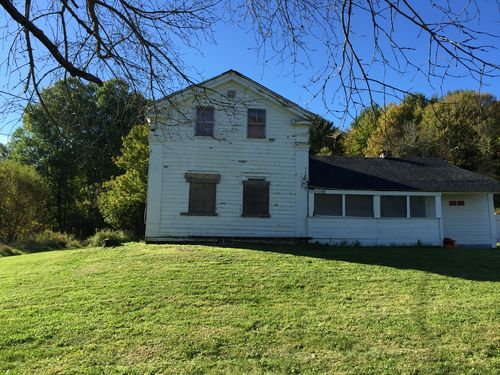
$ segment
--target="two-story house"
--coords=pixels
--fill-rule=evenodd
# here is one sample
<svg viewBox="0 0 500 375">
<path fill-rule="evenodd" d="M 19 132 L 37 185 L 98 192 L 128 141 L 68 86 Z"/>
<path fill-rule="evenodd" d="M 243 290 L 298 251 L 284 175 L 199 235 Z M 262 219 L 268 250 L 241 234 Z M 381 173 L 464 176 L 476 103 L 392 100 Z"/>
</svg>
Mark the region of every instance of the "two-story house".
<svg viewBox="0 0 500 375">
<path fill-rule="evenodd" d="M 158 115 L 151 119 L 151 134 L 149 139 L 151 150 L 148 189 L 146 240 L 157 241 L 189 237 L 274 237 L 307 238 L 306 218 L 308 213 L 307 208 L 309 146 L 308 141 L 309 121 L 313 114 L 261 85 L 234 71 L 229 71 L 203 83 L 202 87 L 191 87 L 158 101 L 156 110 Z"/>
<path fill-rule="evenodd" d="M 364 244 L 424 244 L 439 245 L 444 237 L 452 237 L 461 244 L 496 246 L 496 229 L 492 194 L 500 191 L 500 184 L 490 178 L 455 167 L 440 159 L 426 158 L 401 159 L 393 158 L 309 158 L 309 127 L 314 114 L 236 71 L 231 70 L 198 85 L 189 87 L 158 101 L 150 118 L 150 159 L 147 203 L 146 242 L 188 241 L 212 239 L 271 240 L 308 240 L 324 243 L 354 242 Z"/>
</svg>

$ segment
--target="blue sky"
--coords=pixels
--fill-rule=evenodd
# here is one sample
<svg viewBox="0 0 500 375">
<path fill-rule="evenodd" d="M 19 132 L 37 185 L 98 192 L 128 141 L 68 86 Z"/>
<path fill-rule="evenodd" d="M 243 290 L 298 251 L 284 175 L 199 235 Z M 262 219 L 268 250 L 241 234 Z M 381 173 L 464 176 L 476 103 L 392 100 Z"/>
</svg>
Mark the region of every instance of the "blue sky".
<svg viewBox="0 0 500 375">
<path fill-rule="evenodd" d="M 313 99 L 307 89 L 316 88 L 310 82 L 312 76 L 324 65 L 327 55 L 322 43 L 313 38 L 307 39 L 308 45 L 312 50 L 310 63 L 306 66 L 294 65 L 286 61 L 282 63 L 272 59 L 264 64 L 262 56 L 255 51 L 256 43 L 253 33 L 249 29 L 249 25 L 238 27 L 229 22 L 217 24 L 214 34 L 216 44 L 207 43 L 201 46 L 201 51 L 185 50 L 180 51 L 187 65 L 193 66 L 200 74 L 195 76 L 201 79 L 207 79 L 229 69 L 234 69 L 244 74 L 310 110 L 331 119 L 335 123 L 339 121 L 328 110 L 343 110 L 340 97 L 334 96 L 332 90 L 327 90 L 326 100 L 328 109 L 320 98 Z M 482 87 L 470 77 L 450 78 L 441 83 L 435 82 L 433 87 L 422 77 L 416 77 L 410 74 L 393 75 L 386 79 L 414 92 L 421 92 L 429 96 L 434 94 L 442 95 L 449 91 L 459 89 L 480 89 L 500 97 L 499 78 L 486 79 Z M 499 25 L 499 6 L 496 1 L 479 0 L 480 18 L 473 23 L 483 30 L 492 33 L 498 33 Z M 424 64 L 427 57 L 426 39 L 418 37 L 414 30 L 401 26 L 398 35 L 416 49 L 408 53 L 417 64 Z M 369 23 L 359 16 L 357 27 L 359 35 L 353 39 L 363 52 L 366 43 L 367 58 L 371 47 Z M 0 126 L 0 142 L 5 144 L 12 130 L 20 124 L 21 113 L 19 110 L 10 114 Z M 4 69 L 0 68 L 0 90 L 12 92 L 16 79 L 2 74 Z M 369 72 L 378 78 L 384 78 L 381 66 L 373 66 Z M 498 63 L 500 59 L 500 52 L 496 50 L 487 56 L 488 60 Z M 433 18 L 432 8 L 422 7 L 422 16 Z M 6 55 L 8 46 L 4 43 L 0 45 L 2 55 Z M 379 104 L 383 104 L 384 98 L 380 95 L 375 98 Z M 492 39 L 485 37 L 485 43 L 492 43 Z M 460 75 L 460 67 L 454 72 Z M 384 53 L 391 53 L 387 48 Z M 396 99 L 386 98 L 388 100 L 397 101 Z M 493 40 L 497 47 L 497 40 Z M 1 17 L 0 22 L 5 20 Z"/>
</svg>

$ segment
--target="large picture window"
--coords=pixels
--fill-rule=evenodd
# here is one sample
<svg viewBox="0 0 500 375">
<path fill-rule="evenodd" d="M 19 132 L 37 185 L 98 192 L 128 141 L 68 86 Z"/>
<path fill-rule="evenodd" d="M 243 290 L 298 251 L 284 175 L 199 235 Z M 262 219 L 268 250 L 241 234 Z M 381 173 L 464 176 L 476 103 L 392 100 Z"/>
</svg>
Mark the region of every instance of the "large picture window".
<svg viewBox="0 0 500 375">
<path fill-rule="evenodd" d="M 248 109 L 247 128 L 247 138 L 266 138 L 266 111 L 263 109 Z"/>
<path fill-rule="evenodd" d="M 381 196 L 381 217 L 407 217 L 407 207 L 406 203 L 407 199 L 406 196 Z"/>
<path fill-rule="evenodd" d="M 186 173 L 185 176 L 187 182 L 189 182 L 189 199 L 188 212 L 183 215 L 216 216 L 216 187 L 220 179 L 220 175 L 216 174 L 192 173 Z"/>
<path fill-rule="evenodd" d="M 196 119 L 196 123 L 195 136 L 213 136 L 214 118 L 214 107 L 204 107 L 200 106 L 197 108 Z"/>
<path fill-rule="evenodd" d="M 346 216 L 355 217 L 374 217 L 373 206 L 373 196 L 369 195 L 345 195 Z"/>
<path fill-rule="evenodd" d="M 342 216 L 342 194 L 320 194 L 316 193 L 314 197 L 314 215 L 317 216 L 325 215 L 326 216 Z"/>
<path fill-rule="evenodd" d="M 251 217 L 269 217 L 269 182 L 263 179 L 249 179 L 243 182 L 243 211 L 242 216 Z"/>
</svg>

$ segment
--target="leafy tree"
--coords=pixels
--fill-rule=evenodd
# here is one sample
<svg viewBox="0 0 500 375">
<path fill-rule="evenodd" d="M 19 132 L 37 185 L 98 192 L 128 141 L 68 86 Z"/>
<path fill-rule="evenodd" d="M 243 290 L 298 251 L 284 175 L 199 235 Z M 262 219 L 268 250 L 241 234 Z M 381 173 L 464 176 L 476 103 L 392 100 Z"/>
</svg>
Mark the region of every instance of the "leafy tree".
<svg viewBox="0 0 500 375">
<path fill-rule="evenodd" d="M 372 134 L 376 130 L 381 111 L 375 107 L 371 107 L 363 110 L 354 120 L 350 127 L 350 128 L 345 137 L 344 146 L 346 155 L 353 156 L 364 156 L 367 147 L 368 141 Z"/>
<path fill-rule="evenodd" d="M 424 95 L 420 94 L 406 96 L 399 105 L 392 103 L 381 110 L 378 119 L 376 128 L 369 137 L 364 154 L 366 156 L 378 156 L 382 150 L 389 150 L 395 156 L 422 156 L 427 154 L 428 148 L 423 139 L 420 138 L 419 127 L 427 101 Z"/>
<path fill-rule="evenodd" d="M 320 117 L 313 119 L 313 121 L 310 130 L 310 153 L 313 155 L 325 155 L 323 156 L 340 155 L 343 153 L 342 140 L 343 133 L 337 128 L 333 126 L 332 122 L 329 121 Z"/>
<path fill-rule="evenodd" d="M 42 102 L 28 105 L 25 110 L 23 118 L 23 126 L 15 131 L 9 146 L 10 158 L 29 165 L 34 165 L 39 173 L 47 179 L 50 188 L 51 202 L 55 209 L 57 226 L 60 231 L 71 232 L 81 236 L 87 236 L 103 223 L 97 204 L 97 199 L 102 183 L 120 171 L 111 159 L 119 153 L 122 136 L 126 135 L 134 124 L 143 121 L 145 101 L 142 96 L 129 91 L 128 86 L 120 80 L 107 81 L 101 86 L 93 84 L 84 84 L 76 79 L 68 79 L 43 90 L 41 94 Z"/>
<path fill-rule="evenodd" d="M 481 93 L 470 91 L 457 91 L 449 94 L 426 108 L 422 118 L 421 131 L 426 137 L 433 140 L 434 146 L 433 154 L 444 158 L 456 165 L 466 169 L 487 174 L 496 178 L 500 178 L 500 102 L 491 94 Z"/>
<path fill-rule="evenodd" d="M 8 155 L 8 149 L 4 144 L 0 143 L 0 160 L 6 159 Z"/>
<path fill-rule="evenodd" d="M 485 6 L 479 7 L 475 1 L 410 1 L 388 0 L 380 1 L 358 0 L 273 1 L 265 0 L 164 0 L 148 1 L 134 0 L 106 1 L 90 0 L 18 1 L 1 0 L 0 8 L 5 27 L 5 70 L 20 77 L 16 88 L 27 93 L 27 98 L 37 97 L 42 82 L 49 82 L 62 76 L 72 76 L 101 85 L 106 77 L 123 77 L 131 87 L 149 90 L 151 96 L 168 93 L 174 85 L 196 84 L 194 76 L 200 67 L 192 67 L 184 58 L 192 52 L 209 43 L 217 43 L 215 31 L 219 24 L 234 20 L 233 24 L 253 29 L 259 55 L 264 63 L 271 60 L 284 65 L 304 66 L 309 72 L 310 91 L 322 96 L 327 104 L 340 104 L 337 93 L 342 92 L 345 110 L 360 105 L 373 104 L 373 96 L 378 93 L 397 96 L 408 89 L 400 77 L 405 76 L 432 85 L 460 75 L 488 83 L 498 76 L 499 65 L 496 60 L 495 47 L 498 43 L 497 36 L 491 33 L 494 17 L 480 17 Z"/>
<path fill-rule="evenodd" d="M 45 181 L 36 171 L 33 167 L 24 165 L 10 160 L 0 161 L 0 241 L 10 243 L 16 240 L 30 235 L 44 228 L 49 222 L 49 213 L 47 208 L 48 188 Z"/>
<path fill-rule="evenodd" d="M 149 155 L 148 136 L 149 131 L 147 125 L 138 125 L 133 127 L 129 134 L 123 140 L 123 146 L 121 149 L 121 155 L 115 159 L 115 164 L 126 173 L 111 179 L 104 184 L 104 190 L 99 196 L 99 207 L 106 222 L 115 228 L 133 231 L 136 235 L 141 236 L 144 234 L 144 214 L 146 199 L 147 179 Z"/>
</svg>

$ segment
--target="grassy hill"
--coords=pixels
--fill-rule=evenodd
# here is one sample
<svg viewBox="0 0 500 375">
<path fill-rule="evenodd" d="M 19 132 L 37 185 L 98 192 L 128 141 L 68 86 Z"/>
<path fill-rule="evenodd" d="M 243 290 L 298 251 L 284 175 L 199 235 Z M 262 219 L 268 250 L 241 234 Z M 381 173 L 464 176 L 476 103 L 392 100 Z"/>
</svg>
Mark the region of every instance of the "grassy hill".
<svg viewBox="0 0 500 375">
<path fill-rule="evenodd" d="M 175 374 L 216 373 L 438 373 L 498 373 L 500 368 L 500 250 L 397 249 L 369 249 L 274 246 L 249 249 L 220 247 L 130 244 L 121 248 L 70 250 L 0 258 L 0 373 L 171 373 Z"/>
</svg>

